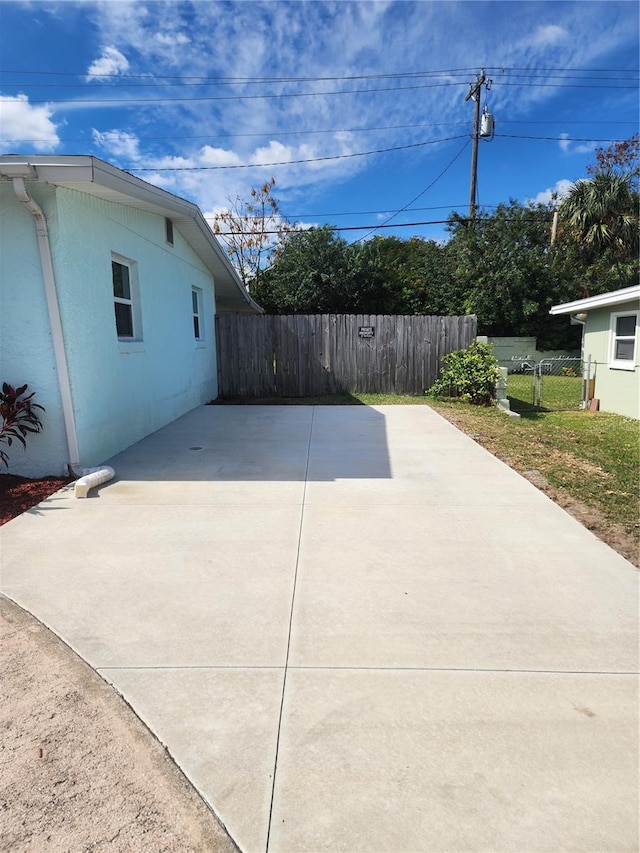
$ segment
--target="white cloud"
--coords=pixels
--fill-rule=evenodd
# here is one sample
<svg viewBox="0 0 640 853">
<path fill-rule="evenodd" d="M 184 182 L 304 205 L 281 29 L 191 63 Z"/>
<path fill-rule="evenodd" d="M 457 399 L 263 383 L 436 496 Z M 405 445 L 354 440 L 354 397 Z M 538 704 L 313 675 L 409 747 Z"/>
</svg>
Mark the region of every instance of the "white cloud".
<svg viewBox="0 0 640 853">
<path fill-rule="evenodd" d="M 120 57 L 161 85 L 163 98 L 194 98 L 176 103 L 138 104 L 119 124 L 134 128 L 140 135 L 138 166 L 159 171 L 138 172 L 143 178 L 196 201 L 206 211 L 225 204 L 227 196 L 247 198 L 250 188 L 276 175 L 278 182 L 275 192 L 285 211 L 325 192 L 382 162 L 373 155 L 326 161 L 322 158 L 421 142 L 467 132 L 471 113 L 464 99 L 475 73 L 452 74 L 430 82 L 458 84 L 357 95 L 321 94 L 343 89 L 394 88 L 394 81 L 368 79 L 223 84 L 220 78 L 345 77 L 441 68 L 478 68 L 486 60 L 508 68 L 590 67 L 630 39 L 629 15 L 607 15 L 608 28 L 601 28 L 604 13 L 601 3 L 520 3 L 512 14 L 497 13 L 499 4 L 461 3 L 311 2 L 159 3 L 122 2 L 88 4 L 102 45 L 118 45 Z M 497 119 L 531 119 L 533 105 L 543 106 L 559 94 L 552 86 L 518 85 L 496 69 L 490 102 Z M 410 160 L 417 173 L 431 177 L 431 154 L 441 147 L 433 145 L 387 156 L 383 168 L 402 170 Z M 178 75 L 218 79 L 205 87 L 172 86 Z M 405 126 L 393 131 L 306 133 L 315 130 L 390 126 Z M 581 143 L 572 143 L 566 133 L 559 145 L 566 154 L 579 153 Z M 159 169 L 199 166 L 244 168 L 166 172 Z M 410 127 L 433 121 L 462 123 L 460 127 Z M 396 81 L 401 86 L 423 85 L 429 80 L 418 77 Z M 155 93 L 142 87 L 134 92 L 142 99 Z M 305 92 L 318 93 L 312 97 L 288 97 Z M 123 168 L 132 162 L 123 150 Z M 453 42 L 442 34 L 457 32 Z M 259 98 L 267 92 L 284 97 Z M 107 101 L 99 109 L 116 109 Z"/>
<path fill-rule="evenodd" d="M 532 199 L 527 199 L 528 202 L 532 202 L 534 204 L 547 204 L 556 199 L 560 200 L 566 196 L 574 185 L 574 182 L 567 179 L 561 179 L 552 187 L 540 192 Z"/>
<path fill-rule="evenodd" d="M 53 112 L 51 105 L 47 104 L 30 105 L 27 95 L 21 94 L 14 97 L 10 96 L 3 96 L 0 105 L 0 143 L 10 149 L 14 149 L 25 144 L 32 146 L 37 151 L 52 151 L 58 146 L 60 141 L 57 132 L 57 126 L 51 119 Z"/>
<path fill-rule="evenodd" d="M 295 149 L 290 146 L 281 143 L 275 140 L 271 140 L 268 145 L 257 148 L 253 154 L 252 161 L 259 165 L 268 165 L 272 163 L 288 163 L 295 159 L 303 159 L 300 157 L 296 157 Z"/>
<path fill-rule="evenodd" d="M 101 132 L 95 129 L 92 130 L 94 142 L 105 150 L 110 157 L 123 157 L 135 161 L 139 160 L 140 156 L 139 143 L 138 137 L 134 134 L 119 130 L 113 130 Z"/>
<path fill-rule="evenodd" d="M 194 164 L 211 167 L 241 165 L 242 161 L 238 155 L 232 151 L 219 148 L 214 148 L 210 146 L 204 146 L 201 150 L 198 158 L 194 160 Z"/>
<path fill-rule="evenodd" d="M 595 143 L 573 143 L 570 138 L 568 133 L 561 133 L 560 136 L 559 146 L 564 153 L 571 154 L 580 154 L 578 155 L 589 153 L 594 151 L 596 146 Z"/>
<path fill-rule="evenodd" d="M 186 45 L 190 43 L 190 39 L 185 34 L 181 33 L 173 34 L 157 33 L 155 36 L 157 43 L 163 46 L 169 47 Z"/>
<path fill-rule="evenodd" d="M 125 56 L 116 48 L 112 46 L 108 46 L 103 48 L 101 56 L 92 62 L 87 71 L 87 78 L 91 79 L 97 76 L 116 76 L 129 70 L 130 66 L 129 62 Z"/>
<path fill-rule="evenodd" d="M 568 40 L 570 34 L 562 27 L 556 24 L 540 25 L 530 39 L 530 44 L 535 47 L 544 47 L 557 45 Z"/>
</svg>

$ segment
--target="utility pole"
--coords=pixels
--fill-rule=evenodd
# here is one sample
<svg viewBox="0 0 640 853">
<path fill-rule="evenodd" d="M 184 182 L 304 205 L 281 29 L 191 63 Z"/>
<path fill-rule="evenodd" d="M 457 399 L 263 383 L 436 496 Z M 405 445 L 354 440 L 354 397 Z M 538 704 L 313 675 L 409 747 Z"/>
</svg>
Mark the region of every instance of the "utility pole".
<svg viewBox="0 0 640 853">
<path fill-rule="evenodd" d="M 474 221 L 476 208 L 477 184 L 477 175 L 478 143 L 480 132 L 480 103 L 482 86 L 485 85 L 488 91 L 492 81 L 486 79 L 483 68 L 478 76 L 476 74 L 476 82 L 470 85 L 470 89 L 465 98 L 465 102 L 471 99 L 474 99 L 474 121 L 472 142 L 471 171 L 469 202 L 469 218 L 471 224 Z"/>
</svg>

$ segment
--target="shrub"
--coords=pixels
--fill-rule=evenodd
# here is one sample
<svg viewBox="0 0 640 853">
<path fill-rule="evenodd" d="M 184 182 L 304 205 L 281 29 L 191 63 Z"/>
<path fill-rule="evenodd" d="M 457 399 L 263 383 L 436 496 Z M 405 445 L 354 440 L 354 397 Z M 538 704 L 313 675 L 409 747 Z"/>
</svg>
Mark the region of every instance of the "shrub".
<svg viewBox="0 0 640 853">
<path fill-rule="evenodd" d="M 31 401 L 35 393 L 23 396 L 28 387 L 28 384 L 15 388 L 7 383 L 3 383 L 0 395 L 0 416 L 2 420 L 0 427 L 0 442 L 5 442 L 10 448 L 15 440 L 19 441 L 26 450 L 26 441 L 28 434 L 41 432 L 42 424 L 37 414 L 34 410 L 39 409 L 44 411 L 44 407 Z M 8 453 L 0 448 L 0 461 L 8 467 Z"/>
<path fill-rule="evenodd" d="M 491 345 L 474 341 L 468 349 L 452 352 L 442 358 L 443 368 L 440 376 L 428 392 L 429 396 L 438 397 L 448 397 L 459 396 L 475 405 L 490 405 L 495 395 L 496 382 L 499 377 L 498 363 L 492 353 Z"/>
</svg>

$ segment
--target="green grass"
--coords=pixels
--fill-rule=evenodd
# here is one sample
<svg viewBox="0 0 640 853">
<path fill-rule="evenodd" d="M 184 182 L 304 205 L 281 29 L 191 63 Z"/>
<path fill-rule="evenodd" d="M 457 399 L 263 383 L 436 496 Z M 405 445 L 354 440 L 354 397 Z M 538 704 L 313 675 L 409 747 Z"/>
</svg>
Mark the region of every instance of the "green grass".
<svg viewBox="0 0 640 853">
<path fill-rule="evenodd" d="M 429 401 L 425 396 L 382 394 L 353 394 L 346 393 L 334 395 L 313 397 L 224 398 L 213 401 L 209 405 L 224 405 L 228 404 L 239 405 L 363 405 L 426 405 Z"/>
<path fill-rule="evenodd" d="M 542 395 L 541 408 L 545 410 L 577 410 L 580 406 L 582 394 L 582 377 L 543 375 L 542 380 Z M 510 374 L 507 379 L 507 392 L 514 411 L 522 412 L 533 408 L 533 375 L 529 374 Z"/>
</svg>

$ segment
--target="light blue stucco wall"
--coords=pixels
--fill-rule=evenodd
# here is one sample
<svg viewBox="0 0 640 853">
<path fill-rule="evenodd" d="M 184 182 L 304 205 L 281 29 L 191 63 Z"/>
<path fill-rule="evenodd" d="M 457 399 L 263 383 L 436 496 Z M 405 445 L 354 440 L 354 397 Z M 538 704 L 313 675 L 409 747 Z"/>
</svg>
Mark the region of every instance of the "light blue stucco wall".
<svg viewBox="0 0 640 853">
<path fill-rule="evenodd" d="M 584 332 L 583 358 L 591 358 L 595 379 L 595 397 L 600 400 L 600 409 L 639 419 L 640 415 L 640 342 L 636 342 L 636 357 L 631 369 L 622 369 L 610 366 L 612 333 L 611 314 L 638 312 L 640 305 L 636 300 L 631 302 L 604 308 L 593 309 L 588 312 Z"/>
<path fill-rule="evenodd" d="M 116 453 L 217 394 L 217 372 L 214 322 L 215 301 L 212 275 L 174 227 L 174 246 L 166 245 L 164 218 L 91 196 L 75 190 L 28 184 L 29 193 L 44 209 L 50 228 L 50 240 L 69 368 L 81 463 L 84 467 L 98 465 Z M 138 274 L 142 339 L 133 343 L 118 342 L 115 324 L 111 264 L 113 253 L 132 262 Z M 203 341 L 194 340 L 191 287 L 201 289 Z M 52 364 L 52 353 L 48 349 L 38 356 L 40 374 L 46 370 L 41 363 Z M 41 336 L 46 338 L 48 321 L 41 323 L 33 345 L 40 347 Z M 35 272 L 31 290 L 37 291 Z"/>
<path fill-rule="evenodd" d="M 33 217 L 17 199 L 11 184 L 0 183 L 0 382 L 7 382 L 15 386 L 28 383 L 30 391 L 36 391 L 34 400 L 45 407 L 46 412 L 40 413 L 44 432 L 29 437 L 26 451 L 14 443 L 10 449 L 3 445 L 9 456 L 9 468 L 0 465 L 0 473 L 6 470 L 23 476 L 58 475 L 65 473 L 68 454 L 57 375 Z M 54 198 L 54 189 L 42 187 L 41 198 Z"/>
</svg>

